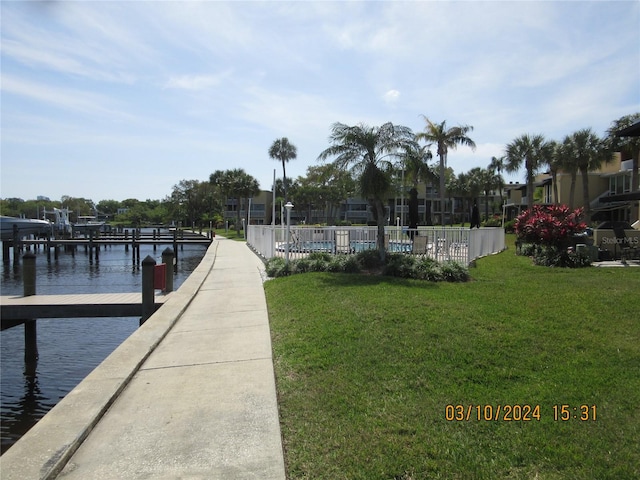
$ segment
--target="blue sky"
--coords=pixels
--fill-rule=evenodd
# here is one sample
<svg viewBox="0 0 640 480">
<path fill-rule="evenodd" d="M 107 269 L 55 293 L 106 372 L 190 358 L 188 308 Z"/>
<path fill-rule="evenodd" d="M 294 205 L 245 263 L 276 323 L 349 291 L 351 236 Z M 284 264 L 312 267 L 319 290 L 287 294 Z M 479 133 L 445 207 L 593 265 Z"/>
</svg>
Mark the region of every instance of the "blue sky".
<svg viewBox="0 0 640 480">
<path fill-rule="evenodd" d="M 591 127 L 601 136 L 618 117 L 640 111 L 640 1 L 435 2 L 349 2 L 81 1 L 17 2 L 1 1 L 1 197 L 34 198 L 41 194 L 57 201 L 64 195 L 100 200 L 163 199 L 181 179 L 206 181 L 214 170 L 241 168 L 259 180 L 262 189 L 270 189 L 274 171 L 281 177 L 281 165 L 267 156 L 272 141 L 285 135 L 298 148 L 298 157 L 287 165 L 287 176 L 302 176 L 327 146 L 332 123 L 380 125 L 388 121 L 407 126 L 418 132 L 425 127 L 421 114 L 437 122 L 472 125 L 476 151 L 464 147 L 449 153 L 449 164 L 457 173 L 488 165 L 492 156 L 501 156 L 507 143 L 526 132 L 558 140 L 580 128 Z M 506 179 L 523 180 L 524 171 Z"/>
</svg>

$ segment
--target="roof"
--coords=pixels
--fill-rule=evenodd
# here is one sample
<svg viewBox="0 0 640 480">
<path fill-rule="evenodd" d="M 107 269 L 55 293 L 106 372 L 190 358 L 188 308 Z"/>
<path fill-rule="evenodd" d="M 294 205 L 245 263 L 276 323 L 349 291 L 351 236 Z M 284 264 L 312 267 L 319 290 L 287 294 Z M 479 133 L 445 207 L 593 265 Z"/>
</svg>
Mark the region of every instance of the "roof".
<svg viewBox="0 0 640 480">
<path fill-rule="evenodd" d="M 628 127 L 625 128 L 621 130 L 616 133 L 616 136 L 621 137 L 635 137 L 640 136 L 640 119 Z"/>
<path fill-rule="evenodd" d="M 617 202 L 622 201 L 628 202 L 626 201 L 635 201 L 640 200 L 640 191 L 631 192 L 620 194 L 611 195 L 600 198 L 601 203 Z"/>
</svg>

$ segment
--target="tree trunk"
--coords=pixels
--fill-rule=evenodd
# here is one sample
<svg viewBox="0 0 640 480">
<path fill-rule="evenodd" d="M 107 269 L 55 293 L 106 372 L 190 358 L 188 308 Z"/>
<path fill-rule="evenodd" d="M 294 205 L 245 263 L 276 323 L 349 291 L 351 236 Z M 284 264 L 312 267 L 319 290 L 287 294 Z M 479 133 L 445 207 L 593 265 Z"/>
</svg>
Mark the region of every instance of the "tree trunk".
<svg viewBox="0 0 640 480">
<path fill-rule="evenodd" d="M 571 174 L 570 190 L 569 195 L 569 207 L 572 211 L 574 208 L 574 204 L 575 188 L 577 173 L 576 171 L 572 171 Z"/>
<path fill-rule="evenodd" d="M 525 166 L 527 174 L 527 208 L 531 211 L 533 207 L 533 167 L 528 158 L 525 161 Z"/>
<path fill-rule="evenodd" d="M 384 234 L 385 236 L 384 226 L 385 228 L 385 223 L 384 206 L 381 200 L 374 200 L 374 207 L 376 212 L 377 232 L 377 245 L 380 259 L 383 264 L 386 257 L 385 241 Z"/>
<path fill-rule="evenodd" d="M 288 200 L 287 197 L 287 189 L 286 174 L 285 161 L 283 158 L 282 162 L 283 170 L 283 183 L 284 197 L 284 201 L 286 204 Z"/>
<path fill-rule="evenodd" d="M 446 154 L 440 154 L 439 177 L 440 175 L 439 184 L 439 193 L 441 205 L 440 204 L 441 220 L 441 225 L 445 227 L 445 168 Z"/>
<path fill-rule="evenodd" d="M 240 214 L 241 202 L 240 198 L 237 198 L 237 213 L 236 230 L 238 236 L 240 233 Z"/>
<path fill-rule="evenodd" d="M 584 206 L 584 211 L 585 215 L 588 220 L 590 219 L 590 202 L 589 198 L 588 177 L 588 168 L 580 168 L 582 183 L 583 202 Z"/>
<path fill-rule="evenodd" d="M 489 206 L 488 202 L 489 196 L 489 192 L 487 189 L 485 192 L 485 221 L 488 221 L 489 217 Z"/>
</svg>

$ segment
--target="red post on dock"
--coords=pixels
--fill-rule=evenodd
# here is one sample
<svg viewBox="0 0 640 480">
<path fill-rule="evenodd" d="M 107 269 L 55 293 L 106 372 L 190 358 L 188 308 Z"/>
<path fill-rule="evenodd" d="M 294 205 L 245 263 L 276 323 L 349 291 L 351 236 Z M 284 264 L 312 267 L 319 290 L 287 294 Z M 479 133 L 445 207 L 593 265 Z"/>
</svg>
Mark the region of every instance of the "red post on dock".
<svg viewBox="0 0 640 480">
<path fill-rule="evenodd" d="M 159 289 L 163 291 L 167 290 L 166 289 L 166 267 L 167 267 L 165 263 L 161 263 L 154 266 L 154 289 Z"/>
</svg>

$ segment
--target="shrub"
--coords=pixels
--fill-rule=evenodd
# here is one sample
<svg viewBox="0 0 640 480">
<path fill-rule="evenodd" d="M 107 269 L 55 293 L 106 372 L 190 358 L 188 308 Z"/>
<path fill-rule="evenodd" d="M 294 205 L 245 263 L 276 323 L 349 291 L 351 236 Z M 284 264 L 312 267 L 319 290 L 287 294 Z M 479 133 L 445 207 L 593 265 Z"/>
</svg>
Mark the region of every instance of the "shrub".
<svg viewBox="0 0 640 480">
<path fill-rule="evenodd" d="M 345 259 L 343 265 L 343 271 L 346 273 L 357 273 L 361 271 L 361 267 L 357 257 L 352 255 L 344 256 Z"/>
<path fill-rule="evenodd" d="M 368 269 L 382 267 L 383 265 L 380 259 L 379 254 L 377 249 L 368 249 L 370 250 L 365 250 L 356 254 L 357 259 L 364 269 Z"/>
<path fill-rule="evenodd" d="M 567 246 L 568 239 L 581 232 L 586 228 L 586 224 L 580 221 L 582 214 L 582 209 L 572 210 L 566 205 L 557 206 L 553 205 L 549 206 L 535 205 L 532 209 L 524 212 L 517 217 L 515 224 L 515 231 L 520 241 L 525 242 L 558 247 Z"/>
<path fill-rule="evenodd" d="M 516 220 L 514 219 L 515 220 L 511 220 L 505 223 L 504 230 L 505 228 L 505 233 L 515 233 L 515 224 Z"/>
<path fill-rule="evenodd" d="M 534 250 L 533 259 L 534 264 L 542 266 L 559 267 L 578 268 L 587 267 L 591 265 L 590 257 L 586 254 L 581 252 L 570 251 L 564 248 L 560 248 L 555 246 L 539 246 Z"/>
<path fill-rule="evenodd" d="M 285 258 L 277 257 L 273 257 L 267 261 L 265 266 L 265 270 L 268 276 L 273 278 L 283 276 L 290 274 L 290 268 L 286 264 Z"/>
<path fill-rule="evenodd" d="M 453 261 L 448 261 L 441 264 L 430 258 L 421 258 L 403 254 L 393 253 L 388 254 L 385 266 L 380 261 L 377 251 L 371 250 L 355 255 L 332 255 L 324 253 L 311 254 L 307 257 L 290 261 L 288 266 L 284 258 L 276 257 L 269 259 L 266 263 L 266 272 L 268 276 L 273 278 L 300 273 L 325 271 L 347 273 L 358 273 L 364 268 L 368 269 L 381 267 L 384 275 L 406 278 L 411 278 L 436 282 L 441 281 L 460 282 L 469 280 L 470 276 L 467 267 Z"/>
<path fill-rule="evenodd" d="M 440 269 L 442 275 L 443 281 L 456 282 L 463 282 L 469 280 L 469 273 L 467 268 L 461 264 L 455 261 L 446 261 L 441 264 Z"/>
<path fill-rule="evenodd" d="M 484 226 L 487 227 L 499 227 L 502 225 L 502 221 L 501 217 L 500 217 L 495 216 L 488 219 L 484 222 Z"/>
<path fill-rule="evenodd" d="M 540 246 L 535 244 L 530 243 L 526 243 L 521 245 L 520 250 L 520 255 L 525 256 L 533 257 L 536 253 L 540 248 Z"/>
<path fill-rule="evenodd" d="M 515 230 L 518 237 L 518 241 L 521 245 L 520 250 L 522 255 L 531 256 L 535 265 L 577 268 L 590 265 L 590 258 L 585 254 L 579 254 L 568 249 L 574 236 L 586 229 L 586 224 L 580 220 L 582 213 L 582 209 L 572 210 L 565 205 L 559 206 L 547 206 L 535 205 L 532 209 L 524 212 L 516 218 Z"/>
<path fill-rule="evenodd" d="M 396 277 L 407 278 L 415 277 L 415 270 L 416 262 L 413 256 L 395 253 L 387 255 L 386 263 L 383 270 L 383 274 Z"/>
<path fill-rule="evenodd" d="M 325 252 L 313 252 L 309 254 L 307 258 L 311 260 L 320 260 L 326 262 L 328 262 L 332 260 L 333 255 L 330 254 Z"/>
<path fill-rule="evenodd" d="M 308 257 L 289 262 L 291 266 L 291 273 L 305 273 L 310 271 L 314 271 L 313 266 L 313 261 Z"/>
<path fill-rule="evenodd" d="M 434 282 L 443 281 L 442 273 L 440 268 L 440 264 L 435 260 L 428 257 L 426 257 L 421 260 L 417 262 L 415 269 L 416 274 L 416 278 Z"/>
</svg>

